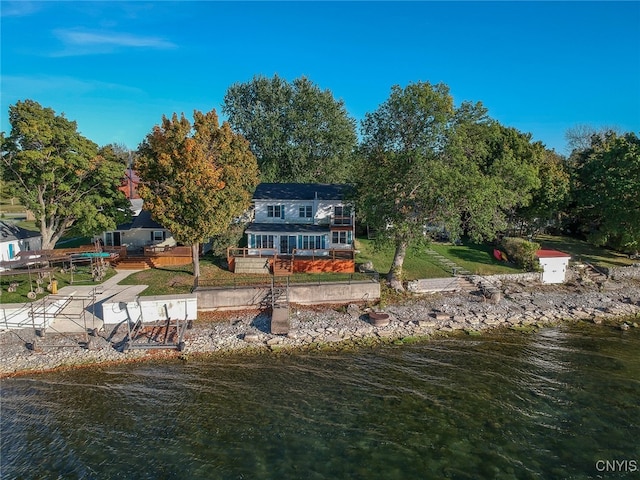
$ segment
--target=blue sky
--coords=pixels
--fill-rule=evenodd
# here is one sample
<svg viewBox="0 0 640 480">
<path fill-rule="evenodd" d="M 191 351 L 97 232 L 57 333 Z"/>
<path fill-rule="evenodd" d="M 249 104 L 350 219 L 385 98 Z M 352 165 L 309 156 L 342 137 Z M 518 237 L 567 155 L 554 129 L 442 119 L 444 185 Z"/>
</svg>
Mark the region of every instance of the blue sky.
<svg viewBox="0 0 640 480">
<path fill-rule="evenodd" d="M 1 130 L 8 133 L 8 106 L 19 100 L 32 99 L 78 123 L 79 132 L 102 146 L 116 141 L 134 150 L 164 115 L 184 112 L 190 119 L 194 110 L 220 110 L 226 89 L 234 83 L 250 81 L 254 75 L 279 75 L 290 81 L 303 75 L 344 102 L 349 113 L 358 121 L 387 99 L 392 85 L 423 81 L 447 83 L 457 104 L 463 101 L 481 101 L 500 123 L 527 132 L 550 148 L 566 155 L 565 131 L 577 125 L 616 127 L 625 132 L 640 132 L 640 2 L 265 2 L 141 2 L 57 2 L 1 1 Z"/>
</svg>

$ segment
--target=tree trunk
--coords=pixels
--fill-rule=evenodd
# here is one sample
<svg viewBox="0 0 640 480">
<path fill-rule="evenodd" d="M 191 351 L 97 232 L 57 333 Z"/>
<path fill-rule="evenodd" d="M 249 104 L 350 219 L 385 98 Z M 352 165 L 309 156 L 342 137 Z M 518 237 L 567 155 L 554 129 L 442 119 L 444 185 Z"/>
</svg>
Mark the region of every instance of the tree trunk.
<svg viewBox="0 0 640 480">
<path fill-rule="evenodd" d="M 402 273 L 403 265 L 406 253 L 407 245 L 406 241 L 400 241 L 396 244 L 396 248 L 392 265 L 387 277 L 390 287 L 402 292 L 404 289 L 402 282 Z"/>
<path fill-rule="evenodd" d="M 192 255 L 193 266 L 194 282 L 194 288 L 199 286 L 199 281 L 200 274 L 199 255 L 199 243 L 195 243 L 191 245 Z"/>
</svg>

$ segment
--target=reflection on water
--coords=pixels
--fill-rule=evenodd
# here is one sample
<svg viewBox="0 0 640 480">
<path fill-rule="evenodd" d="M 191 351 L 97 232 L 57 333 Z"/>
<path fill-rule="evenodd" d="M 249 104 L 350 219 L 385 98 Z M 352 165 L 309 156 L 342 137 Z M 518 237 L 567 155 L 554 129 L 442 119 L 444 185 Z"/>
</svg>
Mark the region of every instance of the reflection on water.
<svg viewBox="0 0 640 480">
<path fill-rule="evenodd" d="M 385 347 L 348 353 L 309 353 L 221 358 L 173 364 L 139 364 L 2 380 L 1 478 L 274 479 L 397 479 L 452 478 L 465 479 L 632 478 L 634 463 L 626 462 L 627 471 L 600 472 L 596 461 L 633 460 L 640 466 L 640 334 L 636 331 L 620 332 L 597 327 L 564 327 L 543 330 L 533 335 L 510 334 L 444 339 L 421 344 Z"/>
</svg>

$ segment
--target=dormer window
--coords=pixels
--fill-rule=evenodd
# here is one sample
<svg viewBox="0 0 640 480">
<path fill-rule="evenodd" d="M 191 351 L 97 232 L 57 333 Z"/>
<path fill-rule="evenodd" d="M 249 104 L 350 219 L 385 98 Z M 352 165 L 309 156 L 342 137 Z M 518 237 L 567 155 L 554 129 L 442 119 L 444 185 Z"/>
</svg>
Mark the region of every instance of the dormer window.
<svg viewBox="0 0 640 480">
<path fill-rule="evenodd" d="M 270 218 L 277 218 L 284 219 L 284 209 L 282 205 L 268 205 L 267 208 L 267 216 Z"/>
<path fill-rule="evenodd" d="M 299 211 L 299 217 L 302 218 L 312 218 L 312 207 L 311 205 L 308 205 L 304 206 L 300 206 Z"/>
</svg>

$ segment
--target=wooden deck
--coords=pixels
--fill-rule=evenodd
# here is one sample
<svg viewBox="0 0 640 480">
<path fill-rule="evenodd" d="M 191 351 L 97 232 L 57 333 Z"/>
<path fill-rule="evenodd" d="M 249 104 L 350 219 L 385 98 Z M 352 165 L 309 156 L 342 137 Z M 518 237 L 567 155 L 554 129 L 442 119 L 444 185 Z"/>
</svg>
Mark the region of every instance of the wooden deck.
<svg viewBox="0 0 640 480">
<path fill-rule="evenodd" d="M 277 276 L 285 276 L 294 273 L 355 273 L 355 252 L 351 250 L 309 250 L 299 251 L 295 250 L 289 255 L 275 255 L 272 249 L 229 248 L 227 257 L 230 271 L 238 273 L 272 273 Z"/>
</svg>

